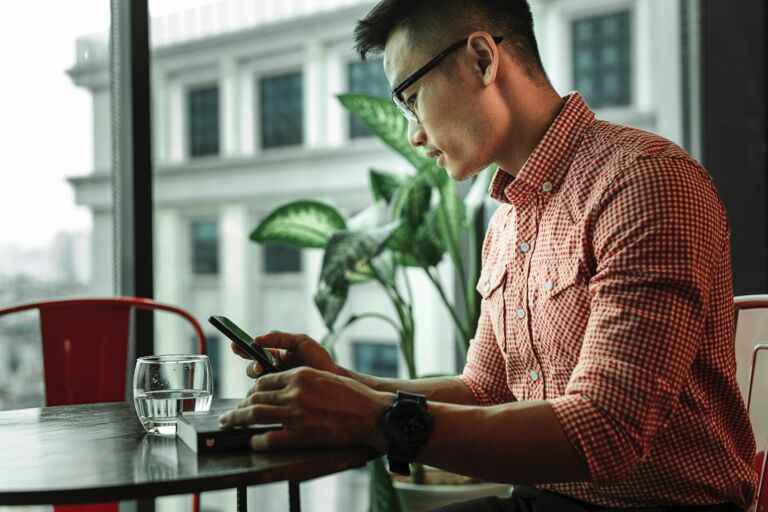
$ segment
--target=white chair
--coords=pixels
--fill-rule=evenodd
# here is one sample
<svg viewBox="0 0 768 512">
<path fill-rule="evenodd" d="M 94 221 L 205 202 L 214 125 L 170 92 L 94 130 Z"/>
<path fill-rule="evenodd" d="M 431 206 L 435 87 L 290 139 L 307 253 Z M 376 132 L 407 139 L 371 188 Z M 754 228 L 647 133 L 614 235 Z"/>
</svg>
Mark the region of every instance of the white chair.
<svg viewBox="0 0 768 512">
<path fill-rule="evenodd" d="M 757 451 L 753 465 L 760 475 L 755 503 L 750 510 L 757 512 L 768 512 L 768 486 L 764 482 L 767 459 L 765 455 L 768 442 L 768 372 L 761 361 L 765 357 L 760 357 L 762 352 L 768 351 L 768 295 L 750 295 L 734 297 L 734 306 L 736 327 L 735 336 L 737 367 L 737 380 L 746 403 L 757 444 Z"/>
</svg>

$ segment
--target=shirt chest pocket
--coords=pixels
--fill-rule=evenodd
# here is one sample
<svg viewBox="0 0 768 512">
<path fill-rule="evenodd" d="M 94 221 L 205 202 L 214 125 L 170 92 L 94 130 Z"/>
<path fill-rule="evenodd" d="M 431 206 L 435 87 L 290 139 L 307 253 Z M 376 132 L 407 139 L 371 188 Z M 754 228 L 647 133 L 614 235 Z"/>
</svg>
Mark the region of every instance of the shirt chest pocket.
<svg viewBox="0 0 768 512">
<path fill-rule="evenodd" d="M 504 298 L 504 285 L 507 276 L 507 272 L 504 266 L 499 267 L 491 266 L 482 270 L 476 289 L 480 294 L 482 298 L 482 302 L 481 306 L 483 315 L 487 315 L 497 341 L 502 345 L 505 336 L 504 333 L 505 303 Z"/>
<path fill-rule="evenodd" d="M 542 341 L 541 345 L 548 359 L 553 362 L 553 366 L 563 366 L 562 371 L 570 371 L 577 361 L 590 313 L 590 300 L 587 277 L 583 273 L 579 261 L 569 260 L 557 262 L 549 262 L 534 271 L 529 290 L 533 298 L 532 330 L 535 339 Z"/>
</svg>

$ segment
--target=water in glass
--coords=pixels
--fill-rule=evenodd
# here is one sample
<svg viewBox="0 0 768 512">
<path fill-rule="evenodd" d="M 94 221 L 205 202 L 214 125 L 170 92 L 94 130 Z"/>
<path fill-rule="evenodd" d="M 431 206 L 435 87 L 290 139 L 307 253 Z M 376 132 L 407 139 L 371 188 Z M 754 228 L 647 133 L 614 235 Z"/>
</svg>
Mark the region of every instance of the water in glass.
<svg viewBox="0 0 768 512">
<path fill-rule="evenodd" d="M 209 409 L 212 401 L 212 380 L 210 364 L 206 355 L 168 355 L 166 356 L 149 356 L 138 359 L 134 379 L 134 402 L 138 417 L 148 433 L 162 435 L 175 435 L 178 415 L 187 411 L 205 411 Z"/>
</svg>

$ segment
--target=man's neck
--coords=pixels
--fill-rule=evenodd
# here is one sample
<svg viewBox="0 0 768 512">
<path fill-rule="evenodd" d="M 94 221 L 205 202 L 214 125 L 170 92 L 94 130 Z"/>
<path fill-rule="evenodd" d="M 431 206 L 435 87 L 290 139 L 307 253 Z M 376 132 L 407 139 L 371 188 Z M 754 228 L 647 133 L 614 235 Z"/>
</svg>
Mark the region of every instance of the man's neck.
<svg viewBox="0 0 768 512">
<path fill-rule="evenodd" d="M 564 106 L 565 102 L 551 87 L 534 89 L 528 97 L 518 98 L 515 104 L 521 107 L 514 112 L 514 127 L 510 138 L 511 142 L 503 149 L 498 162 L 501 169 L 514 176 L 518 174 Z"/>
</svg>

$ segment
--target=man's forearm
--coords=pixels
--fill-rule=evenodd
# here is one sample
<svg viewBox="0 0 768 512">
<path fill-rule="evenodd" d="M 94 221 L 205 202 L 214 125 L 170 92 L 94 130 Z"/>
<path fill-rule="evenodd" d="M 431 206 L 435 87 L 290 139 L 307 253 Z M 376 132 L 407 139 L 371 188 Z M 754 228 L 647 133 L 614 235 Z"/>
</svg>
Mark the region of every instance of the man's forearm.
<svg viewBox="0 0 768 512">
<path fill-rule="evenodd" d="M 344 369 L 343 371 L 347 376 L 356 380 L 375 390 L 393 393 L 398 390 L 425 395 L 429 401 L 440 402 L 462 405 L 478 405 L 475 397 L 468 387 L 457 377 L 439 377 L 416 379 L 410 380 L 381 378 L 363 374 Z"/>
<path fill-rule="evenodd" d="M 568 440 L 549 403 L 541 401 L 511 403 L 492 407 L 462 407 L 445 404 L 430 404 L 430 410 L 435 418 L 434 429 L 430 439 L 418 455 L 418 461 L 462 474 L 479 477 L 491 481 L 526 484 L 585 481 L 590 477 L 585 463 L 577 454 Z"/>
</svg>

